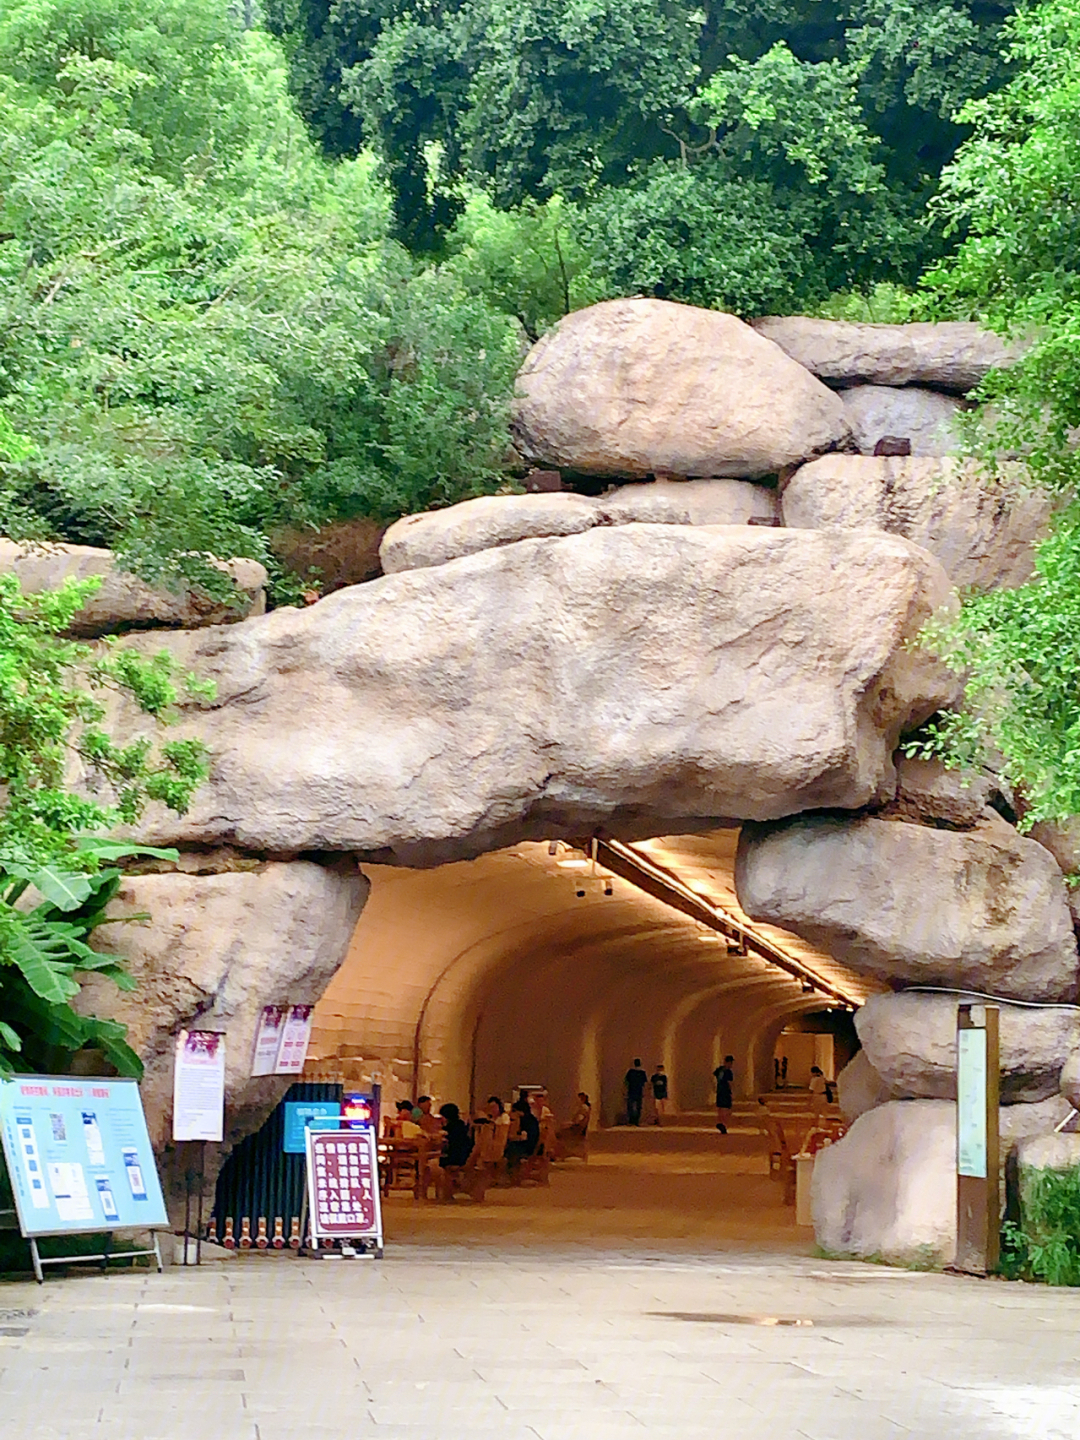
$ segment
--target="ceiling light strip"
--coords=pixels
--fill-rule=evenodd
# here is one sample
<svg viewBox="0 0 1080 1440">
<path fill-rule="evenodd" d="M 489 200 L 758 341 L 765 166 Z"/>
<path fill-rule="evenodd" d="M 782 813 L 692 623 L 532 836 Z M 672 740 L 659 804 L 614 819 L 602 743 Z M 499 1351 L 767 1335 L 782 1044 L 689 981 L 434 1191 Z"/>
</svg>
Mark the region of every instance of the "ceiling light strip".
<svg viewBox="0 0 1080 1440">
<path fill-rule="evenodd" d="M 634 845 L 603 837 L 595 841 L 607 867 L 663 902 L 671 905 L 726 937 L 739 943 L 801 982 L 808 982 L 824 994 L 853 1009 L 858 1009 L 862 1002 L 819 974 L 812 967 L 794 959 L 769 941 L 690 889 L 677 873 L 662 865 Z"/>
</svg>

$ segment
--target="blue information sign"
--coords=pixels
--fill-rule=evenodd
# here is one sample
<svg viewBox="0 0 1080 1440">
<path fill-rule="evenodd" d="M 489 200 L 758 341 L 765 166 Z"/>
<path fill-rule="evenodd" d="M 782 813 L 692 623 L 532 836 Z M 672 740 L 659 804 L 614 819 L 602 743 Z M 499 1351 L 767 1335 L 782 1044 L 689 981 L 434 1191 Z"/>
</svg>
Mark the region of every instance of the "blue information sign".
<svg viewBox="0 0 1080 1440">
<path fill-rule="evenodd" d="M 26 1238 L 169 1226 L 137 1082 L 131 1079 L 25 1076 L 0 1082 L 0 1136 L 22 1233 Z"/>
<path fill-rule="evenodd" d="M 283 1152 L 287 1154 L 304 1154 L 306 1149 L 306 1130 L 310 1128 L 316 1130 L 338 1130 L 340 1122 L 341 1105 L 336 1101 L 307 1101 L 297 1102 L 287 1101 L 285 1105 Z"/>
</svg>

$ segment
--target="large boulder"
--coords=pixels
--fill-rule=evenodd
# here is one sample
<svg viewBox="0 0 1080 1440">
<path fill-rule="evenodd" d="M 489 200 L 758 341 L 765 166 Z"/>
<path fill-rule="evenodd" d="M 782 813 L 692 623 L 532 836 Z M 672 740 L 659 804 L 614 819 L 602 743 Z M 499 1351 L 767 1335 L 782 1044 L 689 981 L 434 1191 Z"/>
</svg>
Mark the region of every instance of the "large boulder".
<svg viewBox="0 0 1080 1440">
<path fill-rule="evenodd" d="M 287 1077 L 250 1078 L 254 1038 L 263 1005 L 316 1003 L 345 956 L 370 886 L 353 861 L 343 860 L 330 867 L 304 861 L 269 863 L 230 873 L 133 875 L 126 877 L 111 912 L 117 915 L 149 913 L 151 924 L 111 924 L 95 932 L 94 947 L 122 958 L 138 983 L 133 992 L 118 992 L 112 982 L 90 975 L 76 1001 L 84 1014 L 105 1013 L 128 1025 L 128 1040 L 147 1067 L 141 1088 L 151 1139 L 164 1163 L 171 1202 L 179 1203 L 182 1191 L 170 1148 L 175 1035 L 183 1027 L 226 1031 L 226 1145 L 257 1129 L 291 1083 Z"/>
<path fill-rule="evenodd" d="M 755 331 L 772 341 L 813 374 L 837 386 L 864 384 L 888 386 L 922 385 L 963 394 L 978 385 L 990 371 L 1013 364 L 1023 349 L 971 322 L 917 323 L 898 325 L 832 321 L 799 316 L 762 318 L 753 322 Z"/>
<path fill-rule="evenodd" d="M 1023 1183 L 1025 1172 L 1059 1171 L 1080 1170 L 1080 1134 L 1070 1133 L 1048 1133 L 1034 1136 L 1021 1140 L 1016 1147 L 1017 1159 Z"/>
<path fill-rule="evenodd" d="M 657 506 L 670 507 L 669 514 L 659 518 L 670 519 L 670 514 L 682 514 L 687 518 L 680 522 L 696 525 L 740 525 L 750 523 L 779 524 L 779 493 L 775 487 L 726 478 L 703 478 L 695 480 L 624 484 L 614 488 L 595 502 L 609 523 L 645 522 L 653 518 Z"/>
<path fill-rule="evenodd" d="M 956 1247 L 956 1104 L 945 1100 L 897 1100 L 863 1112 L 840 1142 L 817 1153 L 812 1182 L 812 1213 L 817 1242 L 829 1255 L 881 1260 L 897 1265 L 937 1267 L 952 1263 Z M 1012 1145 L 1052 1130 L 1069 1112 L 1058 1099 L 1034 1104 L 1016 1104 L 1000 1111 L 1001 1162 Z"/>
<path fill-rule="evenodd" d="M 479 497 L 444 509 L 404 517 L 387 529 L 380 549 L 381 569 L 388 574 L 427 567 L 525 539 L 558 537 L 579 533 L 596 526 L 647 523 L 691 525 L 742 524 L 754 518 L 764 523 L 775 523 L 779 513 L 779 494 L 774 488 L 729 479 L 704 479 L 695 481 L 642 483 L 620 486 L 597 498 L 564 492 Z"/>
<path fill-rule="evenodd" d="M 918 758 L 899 754 L 895 757 L 898 781 L 896 797 L 892 809 L 903 818 L 934 825 L 962 829 L 972 828 L 985 819 L 988 805 L 994 794 L 994 785 L 989 776 L 947 768 L 940 760 Z"/>
<path fill-rule="evenodd" d="M 572 535 L 591 528 L 600 522 L 600 513 L 592 500 L 570 493 L 553 493 L 483 496 L 445 508 L 406 516 L 388 527 L 379 550 L 383 572 L 389 574 L 443 564 L 451 560 L 526 539 Z"/>
<path fill-rule="evenodd" d="M 216 682 L 216 697 L 185 700 L 175 734 L 203 739 L 213 754 L 212 774 L 183 818 L 157 809 L 139 827 L 144 838 L 183 845 L 230 844 L 268 854 L 330 849 L 417 865 L 466 858 L 524 838 L 586 833 L 599 824 L 633 836 L 711 825 L 719 817 L 771 818 L 818 806 L 858 807 L 895 787 L 892 753 L 899 733 L 919 724 L 955 694 L 955 680 L 910 642 L 951 591 L 933 558 L 893 536 L 802 533 L 752 527 L 638 525 L 596 528 L 563 539 L 529 540 L 344 590 L 302 611 L 283 609 L 241 626 L 167 637 L 180 665 Z M 143 724 L 129 715 L 121 732 Z"/>
<path fill-rule="evenodd" d="M 267 572 L 259 562 L 237 558 L 219 564 L 237 588 L 233 602 L 221 602 L 189 588 L 174 590 L 152 587 L 119 567 L 111 550 L 64 544 L 26 544 L 0 539 L 0 573 L 14 573 L 26 594 L 54 590 L 68 580 L 103 579 L 99 588 L 75 614 L 69 633 L 85 639 L 143 629 L 186 629 L 230 623 L 265 613 Z"/>
<path fill-rule="evenodd" d="M 956 1099 L 956 1014 L 963 997 L 910 992 L 871 996 L 855 1015 L 855 1024 L 869 1064 L 896 1096 Z M 1070 1054 L 1080 1049 L 1080 1013 L 1069 1007 L 1036 1008 L 1002 1004 L 1000 1008 L 1000 1032 L 1001 1104 L 1042 1101 L 1057 1094 L 1061 1070 Z"/>
<path fill-rule="evenodd" d="M 868 1111 L 897 1098 L 891 1088 L 874 1068 L 861 1048 L 837 1076 L 837 1096 L 841 1114 L 849 1124 Z"/>
<path fill-rule="evenodd" d="M 938 1267 L 953 1262 L 956 1245 L 956 1154 L 955 1105 L 941 1101 L 892 1101 L 861 1114 L 841 1141 L 817 1153 L 812 1182 L 812 1212 L 816 1241 L 829 1255 L 882 1260 L 893 1264 Z"/>
<path fill-rule="evenodd" d="M 567 316 L 532 348 L 520 373 L 512 426 L 517 448 L 530 460 L 587 475 L 622 477 L 764 476 L 848 441 L 849 433 L 840 400 L 779 348 L 733 316 L 652 298 L 607 301 Z"/>
<path fill-rule="evenodd" d="M 1004 824 L 961 833 L 873 818 L 851 820 L 813 815 L 770 825 L 744 826 L 737 855 L 736 884 L 741 907 L 754 919 L 792 930 L 857 970 L 894 984 L 959 987 L 1021 1000 L 1070 1001 L 1076 997 L 1078 956 L 1063 878 L 1050 853 Z"/>
<path fill-rule="evenodd" d="M 956 453 L 959 446 L 957 419 L 963 404 L 953 396 L 919 387 L 898 388 L 866 385 L 843 390 L 840 395 L 856 446 L 861 453 L 872 455 L 878 443 L 887 437 L 909 440 L 913 456 L 942 456 Z"/>
<path fill-rule="evenodd" d="M 1045 492 L 1024 483 L 1021 476 L 988 476 L 971 463 L 925 457 L 895 458 L 833 454 L 800 467 L 785 486 L 782 498 L 783 523 L 790 528 L 827 529 L 877 529 L 900 535 L 927 549 L 939 559 L 956 586 L 984 589 L 1016 587 L 1032 574 L 1035 546 L 1047 533 L 1053 504 Z"/>
</svg>

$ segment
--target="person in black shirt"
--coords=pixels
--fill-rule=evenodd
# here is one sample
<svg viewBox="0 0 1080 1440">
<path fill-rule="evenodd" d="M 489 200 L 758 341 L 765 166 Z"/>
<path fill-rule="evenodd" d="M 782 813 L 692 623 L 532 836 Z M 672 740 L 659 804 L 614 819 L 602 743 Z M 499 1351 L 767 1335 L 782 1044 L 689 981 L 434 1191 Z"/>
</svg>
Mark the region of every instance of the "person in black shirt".
<svg viewBox="0 0 1080 1440">
<path fill-rule="evenodd" d="M 668 1113 L 668 1077 L 662 1063 L 658 1063 L 649 1081 L 655 1108 L 653 1124 L 662 1125 L 662 1117 Z"/>
<path fill-rule="evenodd" d="M 733 1055 L 726 1055 L 723 1064 L 713 1072 L 716 1083 L 716 1106 L 718 1118 L 716 1128 L 723 1134 L 727 1134 L 727 1124 L 731 1118 L 733 1103 L 732 1087 L 733 1083 Z"/>
<path fill-rule="evenodd" d="M 451 1102 L 441 1106 L 439 1113 L 444 1122 L 444 1147 L 438 1163 L 443 1167 L 461 1167 L 466 1164 L 472 1152 L 473 1142 L 468 1125 L 461 1119 L 459 1107 Z"/>
<path fill-rule="evenodd" d="M 508 1169 L 513 1177 L 522 1160 L 535 1154 L 540 1141 L 540 1125 L 527 1100 L 522 1096 L 510 1106 L 511 1120 L 511 1138 L 506 1142 L 505 1153 Z M 516 1123 L 516 1135 L 514 1129 Z"/>
<path fill-rule="evenodd" d="M 627 1124 L 636 1126 L 640 1124 L 644 1093 L 648 1078 L 646 1071 L 642 1068 L 640 1058 L 635 1058 L 625 1077 L 627 1104 Z"/>
</svg>

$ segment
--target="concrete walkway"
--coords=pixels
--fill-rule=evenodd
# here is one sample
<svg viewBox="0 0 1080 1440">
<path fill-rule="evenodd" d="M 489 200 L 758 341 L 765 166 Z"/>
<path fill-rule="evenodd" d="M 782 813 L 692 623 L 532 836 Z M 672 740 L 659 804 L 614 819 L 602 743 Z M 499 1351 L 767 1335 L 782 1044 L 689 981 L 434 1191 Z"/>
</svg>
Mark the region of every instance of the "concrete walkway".
<svg viewBox="0 0 1080 1440">
<path fill-rule="evenodd" d="M 0 1440 L 374 1440 L 897 1440 L 1075 1440 L 1080 1433 L 1080 1293 L 895 1271 L 814 1258 L 811 1238 L 781 1205 L 749 1138 L 702 1136 L 603 1137 L 589 1165 L 557 1169 L 549 1190 L 494 1191 L 484 1206 L 439 1207 L 395 1199 L 388 1210 L 386 1259 L 346 1261 L 251 1254 L 196 1270 L 51 1276 L 46 1283 L 0 1282 Z"/>
</svg>

